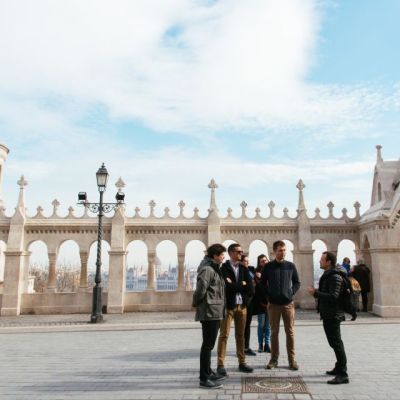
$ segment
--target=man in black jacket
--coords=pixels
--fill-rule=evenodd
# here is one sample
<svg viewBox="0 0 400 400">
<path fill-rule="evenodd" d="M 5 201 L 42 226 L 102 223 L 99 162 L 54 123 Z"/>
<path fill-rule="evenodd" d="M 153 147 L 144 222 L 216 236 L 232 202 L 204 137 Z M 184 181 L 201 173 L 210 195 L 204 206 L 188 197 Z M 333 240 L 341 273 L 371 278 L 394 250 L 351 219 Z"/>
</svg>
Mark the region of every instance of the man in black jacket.
<svg viewBox="0 0 400 400">
<path fill-rule="evenodd" d="M 248 373 L 253 372 L 253 368 L 249 367 L 246 363 L 244 349 L 244 335 L 247 311 L 247 305 L 254 294 L 254 290 L 250 276 L 246 268 L 240 263 L 243 252 L 239 244 L 235 243 L 228 246 L 228 254 L 230 258 L 221 266 L 221 270 L 226 286 L 226 297 L 227 315 L 221 322 L 219 339 L 218 340 L 218 362 L 217 373 L 224 376 L 227 375 L 224 365 L 227 344 L 232 320 L 234 320 L 236 345 L 236 351 L 239 362 L 239 371 Z"/>
<path fill-rule="evenodd" d="M 286 250 L 285 243 L 280 240 L 273 243 L 273 249 L 275 256 L 275 260 L 267 263 L 263 270 L 261 278 L 261 283 L 264 287 L 268 298 L 268 312 L 271 329 L 271 358 L 269 362 L 266 366 L 267 369 L 277 368 L 279 355 L 279 330 L 281 315 L 283 320 L 286 334 L 286 344 L 290 370 L 298 370 L 299 367 L 295 359 L 294 321 L 295 317 L 295 309 L 293 301 L 293 297 L 300 287 L 300 282 L 295 264 L 285 260 Z"/>
<path fill-rule="evenodd" d="M 341 338 L 340 323 L 345 320 L 344 312 L 342 308 L 343 278 L 336 269 L 336 255 L 330 252 L 324 252 L 321 257 L 320 261 L 320 265 L 324 272 L 320 279 L 318 291 L 314 288 L 308 288 L 307 292 L 318 300 L 318 310 L 323 323 L 324 330 L 330 347 L 334 350 L 337 359 L 335 367 L 331 370 L 325 373 L 336 377 L 326 383 L 331 384 L 338 384 L 349 383 L 347 371 L 347 360 L 343 342 Z"/>
</svg>

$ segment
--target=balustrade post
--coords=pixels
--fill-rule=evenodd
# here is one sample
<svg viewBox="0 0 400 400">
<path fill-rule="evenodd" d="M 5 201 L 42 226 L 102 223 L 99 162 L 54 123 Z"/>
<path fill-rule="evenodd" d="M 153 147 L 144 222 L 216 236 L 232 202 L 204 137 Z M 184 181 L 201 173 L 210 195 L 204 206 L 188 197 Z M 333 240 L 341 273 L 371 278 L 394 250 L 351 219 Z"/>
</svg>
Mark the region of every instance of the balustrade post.
<svg viewBox="0 0 400 400">
<path fill-rule="evenodd" d="M 56 270 L 57 254 L 56 252 L 54 253 L 48 253 L 49 264 L 49 268 L 48 281 L 46 289 L 47 292 L 56 292 L 57 287 L 56 274 Z"/>
</svg>

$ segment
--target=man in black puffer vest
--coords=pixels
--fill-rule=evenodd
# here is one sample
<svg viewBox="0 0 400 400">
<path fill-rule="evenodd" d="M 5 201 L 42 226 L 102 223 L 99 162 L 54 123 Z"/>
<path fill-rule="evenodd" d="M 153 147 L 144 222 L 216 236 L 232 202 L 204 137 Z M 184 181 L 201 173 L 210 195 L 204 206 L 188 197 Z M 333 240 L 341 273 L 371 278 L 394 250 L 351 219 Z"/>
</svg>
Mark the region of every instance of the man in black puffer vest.
<svg viewBox="0 0 400 400">
<path fill-rule="evenodd" d="M 241 248 L 240 244 L 235 243 L 228 246 L 228 254 L 230 259 L 225 262 L 221 267 L 221 271 L 226 285 L 226 300 L 227 312 L 226 317 L 221 321 L 220 333 L 218 341 L 218 364 L 217 373 L 224 376 L 227 375 L 224 365 L 227 344 L 232 320 L 234 320 L 236 345 L 236 352 L 239 362 L 239 371 L 249 373 L 253 372 L 253 368 L 249 367 L 245 361 L 244 342 L 244 338 L 247 310 L 247 306 L 254 294 L 254 289 L 251 278 L 246 268 L 240 263 L 243 252 Z"/>
<path fill-rule="evenodd" d="M 325 271 L 320 279 L 318 291 L 314 288 L 308 288 L 308 293 L 313 296 L 318 300 L 318 311 L 322 320 L 325 333 L 330 346 L 334 351 L 337 359 L 335 367 L 331 370 L 325 373 L 336 377 L 326 383 L 330 384 L 340 384 L 349 383 L 347 371 L 347 360 L 343 342 L 341 338 L 340 323 L 345 320 L 344 312 L 342 307 L 343 285 L 343 278 L 336 270 L 336 255 L 330 252 L 324 252 L 321 257 L 320 262 L 320 267 Z"/>
</svg>

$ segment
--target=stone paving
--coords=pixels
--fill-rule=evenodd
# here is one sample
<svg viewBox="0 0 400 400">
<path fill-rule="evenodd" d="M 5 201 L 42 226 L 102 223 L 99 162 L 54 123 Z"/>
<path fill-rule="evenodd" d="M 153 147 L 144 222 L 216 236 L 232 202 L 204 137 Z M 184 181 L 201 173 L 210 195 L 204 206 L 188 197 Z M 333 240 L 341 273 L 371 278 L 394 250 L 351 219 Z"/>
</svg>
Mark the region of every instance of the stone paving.
<svg viewBox="0 0 400 400">
<path fill-rule="evenodd" d="M 87 324 L 88 315 L 29 316 L 0 318 L 0 399 L 86 400 L 97 399 L 117 400 L 126 399 L 205 399 L 344 400 L 400 400 L 400 350 L 398 343 L 400 336 L 400 319 L 385 320 L 364 314 L 355 322 L 346 322 L 342 329 L 349 361 L 350 385 L 327 386 L 324 371 L 334 365 L 334 356 L 326 341 L 321 324 L 314 313 L 299 312 L 296 329 L 297 358 L 301 369 L 293 373 L 287 369 L 287 361 L 283 350 L 280 360 L 280 368 L 271 372 L 264 369 L 266 354 L 248 357 L 248 363 L 256 368 L 253 376 L 301 376 L 307 385 L 310 394 L 242 393 L 241 379 L 244 375 L 237 371 L 237 361 L 234 348 L 234 337 L 230 337 L 226 365 L 229 375 L 222 390 L 205 390 L 198 387 L 198 359 L 201 340 L 200 324 L 193 322 L 193 313 L 136 313 L 119 316 L 106 315 L 106 323 L 97 325 Z M 252 328 L 252 343 L 256 348 L 256 327 L 255 322 Z M 284 337 L 282 331 L 281 346 L 284 351 Z M 215 366 L 215 351 L 212 359 Z"/>
</svg>

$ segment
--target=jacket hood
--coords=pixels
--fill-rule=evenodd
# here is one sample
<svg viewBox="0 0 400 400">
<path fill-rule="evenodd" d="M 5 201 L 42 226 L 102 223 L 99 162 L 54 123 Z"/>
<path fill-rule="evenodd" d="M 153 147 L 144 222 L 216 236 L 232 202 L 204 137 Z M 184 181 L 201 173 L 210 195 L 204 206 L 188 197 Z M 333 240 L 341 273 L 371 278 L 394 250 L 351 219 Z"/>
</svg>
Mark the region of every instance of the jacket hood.
<svg viewBox="0 0 400 400">
<path fill-rule="evenodd" d="M 197 270 L 197 272 L 198 274 L 200 270 L 207 266 L 215 267 L 218 266 L 210 257 L 206 256 L 205 256 L 201 262 Z"/>
</svg>

